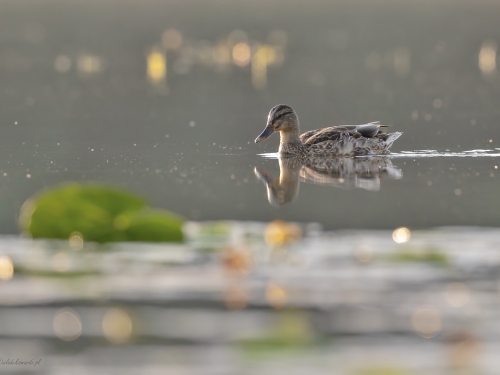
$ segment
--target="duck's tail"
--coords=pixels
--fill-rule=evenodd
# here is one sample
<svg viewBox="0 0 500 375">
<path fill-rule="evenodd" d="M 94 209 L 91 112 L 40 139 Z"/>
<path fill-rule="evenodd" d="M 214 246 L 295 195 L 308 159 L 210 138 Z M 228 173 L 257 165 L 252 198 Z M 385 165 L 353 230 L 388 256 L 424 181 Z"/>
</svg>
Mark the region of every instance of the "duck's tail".
<svg viewBox="0 0 500 375">
<path fill-rule="evenodd" d="M 391 133 L 387 134 L 387 138 L 384 141 L 387 145 L 392 146 L 392 143 L 400 137 L 403 133 L 401 132 L 393 132 L 395 133 Z"/>
<path fill-rule="evenodd" d="M 352 154 L 353 156 L 376 155 L 381 155 L 388 154 L 391 147 L 394 141 L 398 139 L 403 133 L 401 132 L 393 132 L 395 133 L 383 134 L 377 134 L 377 137 L 373 138 L 366 139 L 364 144 L 355 145 Z"/>
</svg>

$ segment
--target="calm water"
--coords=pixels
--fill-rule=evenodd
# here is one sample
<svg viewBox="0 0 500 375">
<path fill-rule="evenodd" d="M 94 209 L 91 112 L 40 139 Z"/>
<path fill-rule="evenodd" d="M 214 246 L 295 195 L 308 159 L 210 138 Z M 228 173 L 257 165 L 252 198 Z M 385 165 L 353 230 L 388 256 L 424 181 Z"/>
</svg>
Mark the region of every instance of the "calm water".
<svg viewBox="0 0 500 375">
<path fill-rule="evenodd" d="M 0 3 L 0 359 L 43 360 L 38 367 L 0 365 L 2 372 L 58 374 L 70 373 L 279 374 L 405 375 L 410 374 L 498 374 L 500 234 L 499 227 L 500 129 L 500 76 L 497 65 L 500 3 L 487 1 L 407 1 L 386 0 L 338 1 L 115 1 L 7 0 Z M 101 247 L 87 242 L 28 240 L 18 235 L 17 219 L 22 203 L 35 193 L 66 181 L 101 182 L 130 189 L 148 198 L 152 206 L 170 209 L 188 218 L 185 244 L 114 244 Z M 263 129 L 270 107 L 285 102 L 297 110 L 303 131 L 337 124 L 357 124 L 378 120 L 403 133 L 388 157 L 337 159 L 317 165 L 302 165 L 277 157 L 278 136 L 257 145 L 252 142 Z"/>
<path fill-rule="evenodd" d="M 476 225 L 498 225 L 500 217 L 500 201 L 497 196 L 499 157 L 391 157 L 402 178 L 381 178 L 378 190 L 315 185 L 311 178 L 302 183 L 295 201 L 277 210 L 268 203 L 265 187 L 254 174 L 255 166 L 278 176 L 278 161 L 257 155 L 277 151 L 278 136 L 256 146 L 252 140 L 262 131 L 269 108 L 278 103 L 288 103 L 298 111 L 303 131 L 324 126 L 380 120 L 405 134 L 393 146 L 394 153 L 425 149 L 455 152 L 500 147 L 500 83 L 496 66 L 500 5 L 488 2 L 420 2 L 406 5 L 396 1 L 360 2 L 317 2 L 311 6 L 297 2 L 195 3 L 120 2 L 119 10 L 114 1 L 69 3 L 58 1 L 40 3 L 5 1 L 0 12 L 0 56 L 2 147 L 0 153 L 0 216 L 2 233 L 16 233 L 18 208 L 33 193 L 67 180 L 106 182 L 128 188 L 148 197 L 153 206 L 168 208 L 191 219 L 288 220 L 320 222 L 326 228 L 391 228 L 402 225 L 418 227 L 453 224 Z"/>
</svg>

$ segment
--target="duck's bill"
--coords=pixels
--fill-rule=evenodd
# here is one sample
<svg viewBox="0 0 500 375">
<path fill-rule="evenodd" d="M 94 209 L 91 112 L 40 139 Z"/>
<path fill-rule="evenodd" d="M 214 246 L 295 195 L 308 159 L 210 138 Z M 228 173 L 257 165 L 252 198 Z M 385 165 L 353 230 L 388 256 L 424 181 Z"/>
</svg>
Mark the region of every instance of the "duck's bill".
<svg viewBox="0 0 500 375">
<path fill-rule="evenodd" d="M 255 143 L 258 143 L 265 140 L 274 133 L 275 130 L 274 129 L 272 126 L 268 125 L 260 135 L 255 139 Z"/>
</svg>

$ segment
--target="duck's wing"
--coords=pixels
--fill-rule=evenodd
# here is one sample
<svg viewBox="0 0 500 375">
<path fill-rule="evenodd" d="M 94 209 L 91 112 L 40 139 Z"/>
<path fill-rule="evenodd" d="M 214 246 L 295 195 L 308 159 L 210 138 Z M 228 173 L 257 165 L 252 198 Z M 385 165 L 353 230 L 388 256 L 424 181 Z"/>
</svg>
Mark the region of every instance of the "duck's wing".
<svg viewBox="0 0 500 375">
<path fill-rule="evenodd" d="M 304 144 L 311 145 L 321 143 L 327 141 L 336 141 L 340 139 L 341 134 L 347 132 L 356 137 L 357 134 L 358 138 L 361 134 L 356 132 L 355 128 L 350 130 L 349 127 L 343 126 L 333 126 L 335 127 L 330 127 L 309 131 L 300 135 L 300 139 Z"/>
<path fill-rule="evenodd" d="M 304 144 L 312 145 L 326 141 L 337 141 L 342 133 L 348 132 L 352 137 L 357 138 L 362 136 L 366 138 L 371 138 L 378 135 L 381 126 L 379 121 L 360 125 L 346 125 L 329 127 L 310 131 L 304 133 L 299 137 Z"/>
</svg>

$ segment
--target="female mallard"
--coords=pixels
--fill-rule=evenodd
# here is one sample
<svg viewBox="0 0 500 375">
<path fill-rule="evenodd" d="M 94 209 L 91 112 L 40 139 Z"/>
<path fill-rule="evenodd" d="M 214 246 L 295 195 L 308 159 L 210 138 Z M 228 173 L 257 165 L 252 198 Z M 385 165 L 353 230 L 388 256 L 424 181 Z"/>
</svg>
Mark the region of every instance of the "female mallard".
<svg viewBox="0 0 500 375">
<path fill-rule="evenodd" d="M 263 132 L 255 139 L 255 143 L 265 140 L 273 133 L 279 131 L 281 136 L 279 154 L 290 154 L 304 157 L 327 156 L 351 156 L 381 154 L 387 154 L 394 141 L 401 136 L 401 131 L 387 134 L 379 132 L 380 127 L 385 127 L 378 122 L 374 122 L 362 125 L 347 125 L 330 127 L 309 131 L 299 136 L 299 121 L 296 113 L 290 106 L 281 104 L 273 107 L 268 116 L 267 124 Z"/>
</svg>

